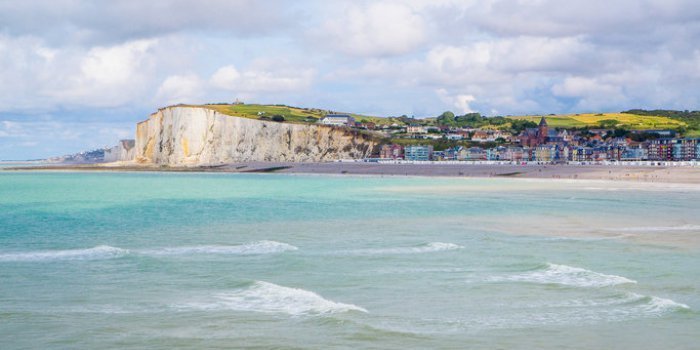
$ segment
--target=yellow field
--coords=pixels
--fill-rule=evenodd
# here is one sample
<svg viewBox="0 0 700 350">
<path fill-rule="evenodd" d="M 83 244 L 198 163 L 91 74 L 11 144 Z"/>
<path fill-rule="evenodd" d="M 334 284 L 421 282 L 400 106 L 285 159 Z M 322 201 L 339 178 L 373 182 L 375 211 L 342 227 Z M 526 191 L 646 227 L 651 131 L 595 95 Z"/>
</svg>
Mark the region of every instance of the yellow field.
<svg viewBox="0 0 700 350">
<path fill-rule="evenodd" d="M 549 125 L 553 127 L 596 127 L 600 126 L 601 121 L 614 120 L 618 122 L 616 127 L 631 129 L 675 129 L 687 126 L 684 122 L 660 116 L 644 116 L 621 113 L 601 113 L 597 114 L 591 113 L 583 114 L 555 115 L 545 117 Z M 530 120 L 537 123 L 543 116 L 516 116 L 507 118 Z"/>
</svg>

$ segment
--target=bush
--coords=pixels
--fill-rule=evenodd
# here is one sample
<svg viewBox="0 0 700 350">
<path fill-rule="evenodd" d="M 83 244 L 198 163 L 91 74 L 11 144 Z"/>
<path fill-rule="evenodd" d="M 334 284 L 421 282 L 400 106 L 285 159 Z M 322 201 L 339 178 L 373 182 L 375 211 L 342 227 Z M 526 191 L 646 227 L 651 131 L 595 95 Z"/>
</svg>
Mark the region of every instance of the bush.
<svg viewBox="0 0 700 350">
<path fill-rule="evenodd" d="M 279 122 L 284 122 L 285 120 L 285 118 L 281 115 L 276 115 L 272 116 L 272 121 Z"/>
</svg>

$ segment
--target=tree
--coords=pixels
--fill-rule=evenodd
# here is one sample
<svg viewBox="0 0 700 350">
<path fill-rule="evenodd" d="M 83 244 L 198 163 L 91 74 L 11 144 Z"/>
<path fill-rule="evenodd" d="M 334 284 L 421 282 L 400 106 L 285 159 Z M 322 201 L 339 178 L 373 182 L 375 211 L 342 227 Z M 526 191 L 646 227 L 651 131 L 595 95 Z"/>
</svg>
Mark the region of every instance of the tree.
<svg viewBox="0 0 700 350">
<path fill-rule="evenodd" d="M 455 117 L 454 113 L 450 111 L 446 111 L 441 114 L 441 115 L 437 117 L 437 121 L 439 125 L 444 125 L 451 126 L 455 124 Z"/>
<path fill-rule="evenodd" d="M 284 116 L 280 115 L 276 115 L 272 116 L 272 121 L 279 122 L 284 122 L 285 120 Z"/>
</svg>

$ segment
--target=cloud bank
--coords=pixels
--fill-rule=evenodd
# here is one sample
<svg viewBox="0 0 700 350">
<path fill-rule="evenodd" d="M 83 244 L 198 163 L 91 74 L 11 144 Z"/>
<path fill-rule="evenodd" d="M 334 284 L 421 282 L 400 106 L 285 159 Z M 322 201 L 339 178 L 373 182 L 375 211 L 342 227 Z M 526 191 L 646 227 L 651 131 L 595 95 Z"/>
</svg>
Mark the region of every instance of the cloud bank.
<svg viewBox="0 0 700 350">
<path fill-rule="evenodd" d="M 381 115 L 434 116 L 447 109 L 460 113 L 478 111 L 488 115 L 612 111 L 635 108 L 700 109 L 700 8 L 693 1 L 675 0 L 554 1 L 550 0 L 420 1 L 204 1 L 196 2 L 180 0 L 149 2 L 136 1 L 102 2 L 63 0 L 49 2 L 0 0 L 0 122 L 0 159 L 44 156 L 76 151 L 99 142 L 94 138 L 76 138 L 73 146 L 50 142 L 63 136 L 41 129 L 18 140 L 17 125 L 28 125 L 40 117 L 55 123 L 53 128 L 74 135 L 88 124 L 119 130 L 108 135 L 116 136 L 155 109 L 168 104 L 234 101 L 293 104 Z"/>
</svg>

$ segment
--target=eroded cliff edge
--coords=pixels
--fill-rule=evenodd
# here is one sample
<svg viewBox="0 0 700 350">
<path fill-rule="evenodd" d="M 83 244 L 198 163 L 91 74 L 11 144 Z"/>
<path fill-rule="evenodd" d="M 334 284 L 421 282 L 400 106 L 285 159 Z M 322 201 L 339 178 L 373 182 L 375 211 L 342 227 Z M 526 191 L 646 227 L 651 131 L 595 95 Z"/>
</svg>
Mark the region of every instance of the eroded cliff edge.
<svg viewBox="0 0 700 350">
<path fill-rule="evenodd" d="M 162 109 L 152 115 L 146 120 L 137 124 L 135 144 L 136 151 L 135 158 L 136 163 L 172 166 L 208 166 L 235 162 L 258 161 L 318 162 L 344 159 L 358 159 L 368 157 L 378 142 L 378 138 L 345 128 L 316 125 L 308 125 L 263 121 L 225 115 L 206 108 L 177 106 Z"/>
</svg>

